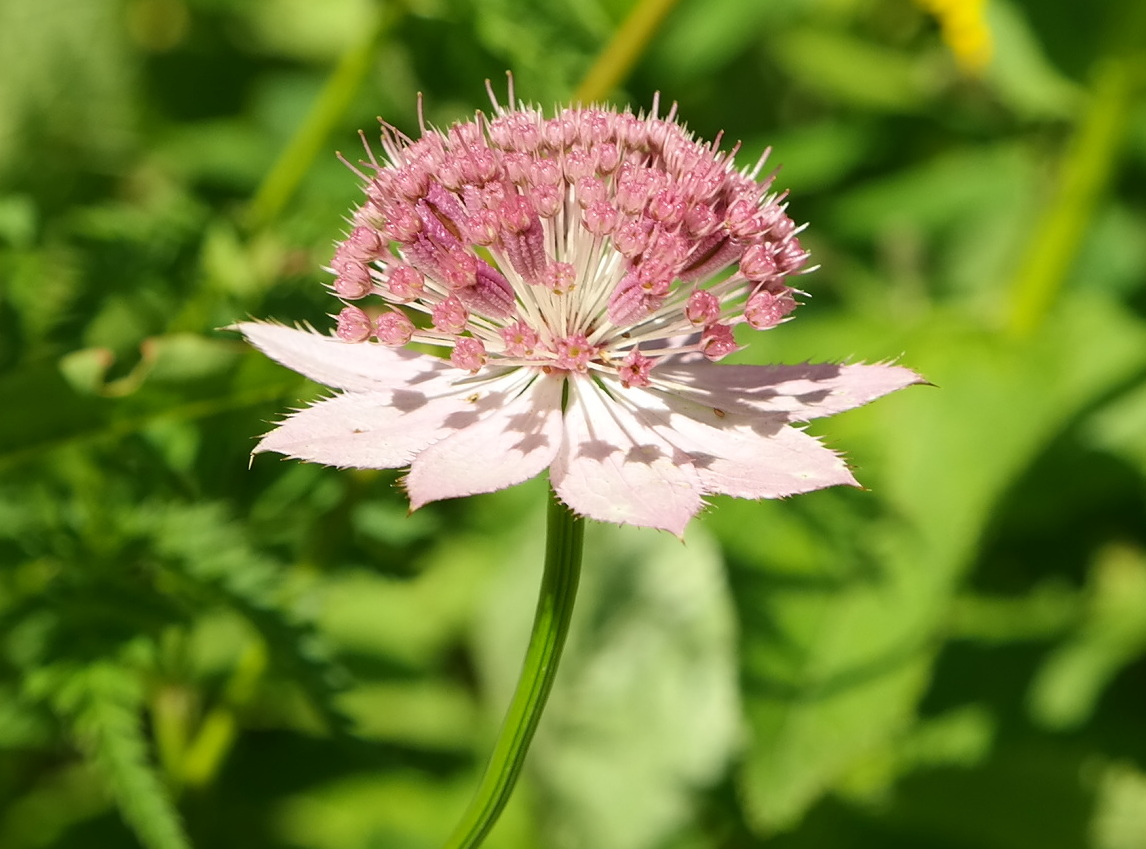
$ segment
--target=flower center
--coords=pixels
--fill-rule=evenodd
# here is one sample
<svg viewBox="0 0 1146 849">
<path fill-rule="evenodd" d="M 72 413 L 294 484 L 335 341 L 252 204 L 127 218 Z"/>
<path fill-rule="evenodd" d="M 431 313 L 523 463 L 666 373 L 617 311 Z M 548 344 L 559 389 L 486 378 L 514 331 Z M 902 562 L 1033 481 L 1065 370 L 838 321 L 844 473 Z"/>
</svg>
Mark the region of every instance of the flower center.
<svg viewBox="0 0 1146 849">
<path fill-rule="evenodd" d="M 361 172 L 367 198 L 353 215 L 354 226 L 332 259 L 333 292 L 348 303 L 338 315 L 337 336 L 348 342 L 399 346 L 414 342 L 447 348 L 454 366 L 476 373 L 491 367 L 528 367 L 615 376 L 624 387 L 648 385 L 657 363 L 687 352 L 718 360 L 738 348 L 732 331 L 740 324 L 763 331 L 781 322 L 797 305 L 785 277 L 800 271 L 808 259 L 779 194 L 769 192 L 770 181 L 756 182 L 764 160 L 747 172 L 734 169 L 731 152 L 697 142 L 675 120 L 675 108 L 665 117 L 636 115 L 600 109 L 567 109 L 549 120 L 531 108 L 504 108 L 495 104 L 495 113 L 411 140 L 383 125 L 383 162 L 370 155 Z"/>
</svg>

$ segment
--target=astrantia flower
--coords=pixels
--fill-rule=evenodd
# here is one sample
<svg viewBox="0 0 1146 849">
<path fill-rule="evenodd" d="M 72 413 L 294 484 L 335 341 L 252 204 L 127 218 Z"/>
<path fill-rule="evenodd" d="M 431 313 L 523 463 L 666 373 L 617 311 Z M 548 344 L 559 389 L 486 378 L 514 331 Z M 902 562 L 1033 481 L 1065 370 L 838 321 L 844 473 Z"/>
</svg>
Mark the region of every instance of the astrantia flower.
<svg viewBox="0 0 1146 849">
<path fill-rule="evenodd" d="M 731 152 L 697 141 L 675 119 L 675 108 L 663 117 L 595 108 L 569 108 L 548 119 L 531 107 L 502 108 L 494 112 L 412 140 L 383 125 L 384 160 L 362 165 L 365 197 L 331 263 L 334 293 L 344 301 L 333 336 L 261 322 L 238 325 L 250 341 L 274 359 L 340 392 L 290 416 L 262 439 L 255 449 L 340 467 L 410 469 L 404 481 L 413 508 L 434 500 L 492 491 L 527 480 L 547 468 L 556 494 L 576 513 L 604 521 L 666 529 L 679 534 L 710 493 L 771 499 L 855 481 L 841 457 L 792 424 L 847 410 L 921 379 L 905 368 L 888 365 L 717 365 L 739 347 L 733 330 L 765 331 L 784 321 L 798 304 L 789 281 L 809 259 L 780 195 L 756 179 L 764 163 L 738 171 Z"/>
</svg>

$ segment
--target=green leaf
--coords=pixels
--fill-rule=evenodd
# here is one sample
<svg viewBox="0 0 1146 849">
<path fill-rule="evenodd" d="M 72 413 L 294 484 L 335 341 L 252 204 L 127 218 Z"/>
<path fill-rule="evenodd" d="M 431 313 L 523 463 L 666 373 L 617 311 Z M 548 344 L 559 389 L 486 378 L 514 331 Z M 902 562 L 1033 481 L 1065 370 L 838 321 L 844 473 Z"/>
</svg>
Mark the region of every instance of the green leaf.
<svg viewBox="0 0 1146 849">
<path fill-rule="evenodd" d="M 1129 763 L 1109 763 L 1104 766 L 1098 781 L 1094 816 L 1091 825 L 1091 849 L 1136 849 L 1146 844 L 1146 774 Z"/>
<path fill-rule="evenodd" d="M 61 666 L 39 670 L 58 710 L 67 716 L 80 746 L 107 781 L 126 820 L 148 849 L 191 849 L 167 789 L 148 758 L 148 745 L 141 728 L 142 693 L 138 671 L 105 660 L 82 666 Z"/>
<path fill-rule="evenodd" d="M 1133 465 L 1146 477 L 1146 382 L 1143 382 L 1096 412 L 1083 426 L 1085 439 L 1095 447 L 1120 457 Z"/>
<path fill-rule="evenodd" d="M 260 404 L 297 392 L 301 384 L 298 377 L 234 342 L 183 333 L 146 340 L 139 363 L 125 376 L 109 382 L 104 377 L 113 360 L 109 351 L 93 350 L 78 351 L 55 363 L 40 363 L 0 374 L 0 397 L 29 399 L 16 415 L 0 417 L 0 468 L 35 458 L 62 447 L 91 440 L 119 438 L 140 431 L 159 421 L 188 421 Z"/>
<path fill-rule="evenodd" d="M 333 663 L 316 627 L 300 618 L 283 594 L 284 577 L 279 564 L 257 553 L 247 541 L 240 526 L 228 520 L 219 505 L 207 504 L 194 506 L 168 505 L 138 512 L 139 520 L 154 538 L 155 549 L 168 569 L 193 582 L 210 600 L 226 604 L 249 621 L 265 641 L 274 663 L 302 689 L 331 731 L 341 733 L 349 729 L 350 721 L 335 700 L 345 684 L 343 671 Z"/>
<path fill-rule="evenodd" d="M 83 763 L 76 763 L 51 776 L 19 789 L 19 795 L 6 803 L 0 821 L 0 845 L 14 849 L 41 849 L 61 845 L 71 829 L 85 821 L 111 812 L 114 804 L 106 786 L 98 780 L 100 774 Z"/>
<path fill-rule="evenodd" d="M 928 574 L 881 557 L 871 549 L 887 533 L 886 522 L 859 506 L 849 492 L 806 495 L 789 504 L 722 502 L 712 521 L 730 543 L 733 587 L 744 631 L 742 647 L 745 708 L 752 739 L 740 777 L 747 813 L 757 828 L 764 832 L 793 827 L 812 803 L 829 790 L 852 781 L 856 771 L 877 764 L 881 773 L 895 757 L 892 745 L 909 729 L 912 709 L 926 684 L 933 651 L 920 643 L 919 623 L 906 614 L 924 598 Z"/>
<path fill-rule="evenodd" d="M 288 57 L 320 62 L 333 62 L 359 38 L 363 21 L 370 21 L 375 10 L 369 0 L 341 0 L 325 3 L 320 7 L 302 0 L 272 0 L 242 9 L 250 18 L 251 31 L 256 34 L 261 49 Z"/>
<path fill-rule="evenodd" d="M 1037 337 L 1025 343 L 1007 341 L 944 314 L 891 338 L 881 323 L 865 332 L 856 320 L 809 322 L 791 332 L 781 359 L 796 360 L 827 350 L 879 357 L 893 350 L 941 387 L 907 391 L 821 425 L 858 465 L 857 477 L 876 494 L 826 492 L 803 496 L 789 505 L 728 503 L 713 517 L 734 543 L 737 597 L 745 630 L 746 708 L 754 737 L 740 780 L 750 817 L 761 831 L 793 826 L 810 805 L 870 758 L 886 757 L 886 748 L 912 725 L 958 585 L 1007 486 L 1063 428 L 1146 367 L 1146 329 L 1109 304 L 1089 299 L 1069 302 Z"/>
<path fill-rule="evenodd" d="M 318 618 L 319 628 L 340 653 L 385 659 L 411 669 L 422 670 L 437 667 L 466 630 L 505 536 L 446 535 L 414 567 L 418 573 L 413 579 L 397 580 L 363 570 L 345 570 L 324 582 L 324 606 Z"/>
<path fill-rule="evenodd" d="M 428 750 L 467 751 L 472 745 L 476 722 L 471 695 L 456 684 L 431 679 L 423 680 L 369 683 L 348 689 L 338 701 L 354 722 L 356 736 L 363 739 L 389 741 Z"/>
<path fill-rule="evenodd" d="M 282 844 L 310 849 L 373 849 L 432 849 L 440 844 L 444 832 L 473 789 L 470 777 L 454 782 L 436 780 L 424 772 L 399 768 L 341 778 L 283 800 L 273 826 Z M 499 828 L 486 844 L 491 849 L 529 845 L 525 823 L 511 804 L 507 815 L 499 823 Z M 507 833 L 512 838 L 503 842 L 501 836 Z"/>
<path fill-rule="evenodd" d="M 20 0 L 1 0 L 0 5 L 0 52 L 7 56 L 20 55 L 22 61 L 6 63 L 5 83 L 0 89 L 0 123 L 7 129 L 0 137 L 0 174 L 25 178 L 53 172 L 55 183 L 73 160 L 90 162 L 124 150 L 134 136 L 132 55 L 124 38 L 121 6 L 112 0 L 57 0 L 34 15 Z M 55 168 L 24 168 L 23 157 L 29 162 L 55 161 Z M 86 130 L 77 134 L 78 125 Z"/>
<path fill-rule="evenodd" d="M 996 0 L 987 7 L 988 24 L 995 44 L 992 61 L 987 70 L 987 81 L 1004 103 L 1018 114 L 1026 118 L 1052 118 L 1065 119 L 1073 117 L 1083 98 L 1082 88 L 1059 72 L 1048 59 L 1035 34 L 1015 4 L 1002 0 Z"/>
<path fill-rule="evenodd" d="M 832 212 L 831 220 L 823 225 L 835 233 L 851 237 L 870 239 L 907 226 L 932 235 L 962 224 L 973 216 L 1012 206 L 1016 197 L 1027 196 L 1034 179 L 1034 172 L 1025 147 L 1008 144 L 997 144 L 987 147 L 952 148 L 937 156 L 905 166 L 842 194 Z"/>
<path fill-rule="evenodd" d="M 17 688 L 8 684 L 0 685 L 0 749 L 13 749 L 47 745 L 51 738 L 49 726 L 44 715 L 19 699 Z"/>
<path fill-rule="evenodd" d="M 1146 554 L 1142 550 L 1125 546 L 1115 546 L 1102 551 L 1093 565 L 1089 601 L 1084 619 L 1076 634 L 1056 648 L 1039 670 L 1031 686 L 1030 698 L 1031 710 L 1037 722 L 1051 729 L 1075 728 L 1090 717 L 1104 689 L 1123 667 L 1137 660 L 1146 649 Z"/>
<path fill-rule="evenodd" d="M 846 31 L 806 27 L 791 29 L 771 44 L 771 52 L 786 73 L 831 101 L 854 107 L 882 112 L 912 112 L 924 106 L 937 92 L 940 80 L 937 69 L 914 55 L 897 52 L 887 46 L 863 40 Z"/>
<path fill-rule="evenodd" d="M 1003 644 L 1022 641 L 1041 641 L 1058 637 L 1078 623 L 1082 606 L 1079 594 L 1060 580 L 1049 580 L 1036 585 L 1022 596 L 993 596 L 975 593 L 963 594 L 954 601 L 949 621 L 950 633 L 956 638 L 991 644 Z"/>
<path fill-rule="evenodd" d="M 770 145 L 774 151 L 767 162 L 780 170 L 779 183 L 797 195 L 833 186 L 869 161 L 880 142 L 869 126 L 852 122 L 827 120 L 821 122 L 768 134 L 767 145 L 761 144 L 760 149 Z"/>
<path fill-rule="evenodd" d="M 708 0 L 704 2 L 681 3 L 666 20 L 663 31 L 650 47 L 648 59 L 657 72 L 657 78 L 680 85 L 713 75 L 765 38 L 774 37 L 803 5 L 802 0 L 782 0 L 766 3 L 747 3 L 740 0 Z"/>
<path fill-rule="evenodd" d="M 969 705 L 950 710 L 938 716 L 922 719 L 882 751 L 860 763 L 847 774 L 838 789 L 840 794 L 851 801 L 868 806 L 886 804 L 892 796 L 889 790 L 900 775 L 919 770 L 932 770 L 944 767 L 966 769 L 979 766 L 986 760 L 994 743 L 997 723 L 988 709 L 982 705 Z"/>
<path fill-rule="evenodd" d="M 546 105 L 567 100 L 589 65 L 595 52 L 608 38 L 616 22 L 596 3 L 537 2 L 529 0 L 472 0 L 456 5 L 455 14 L 463 10 L 468 21 L 467 36 L 480 44 L 505 67 L 514 72 L 520 97 Z M 500 79 L 494 88 L 500 88 Z"/>
</svg>

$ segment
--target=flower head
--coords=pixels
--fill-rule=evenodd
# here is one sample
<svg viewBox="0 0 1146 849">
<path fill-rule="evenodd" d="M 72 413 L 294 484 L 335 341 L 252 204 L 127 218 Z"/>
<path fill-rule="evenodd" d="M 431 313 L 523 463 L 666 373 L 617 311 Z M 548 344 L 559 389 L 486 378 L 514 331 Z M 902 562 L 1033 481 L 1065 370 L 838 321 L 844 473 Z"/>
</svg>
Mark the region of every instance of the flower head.
<svg viewBox="0 0 1146 849">
<path fill-rule="evenodd" d="M 781 195 L 757 179 L 764 163 L 738 171 L 731 152 L 697 141 L 675 119 L 675 107 L 664 117 L 594 108 L 569 108 L 548 119 L 534 108 L 497 106 L 491 114 L 410 140 L 384 124 L 381 162 L 371 154 L 361 173 L 365 197 L 332 261 L 333 292 L 345 301 L 333 336 L 257 322 L 237 326 L 254 345 L 287 366 L 341 392 L 289 417 L 263 438 L 256 449 L 341 467 L 410 468 L 405 485 L 414 508 L 434 500 L 496 490 L 529 479 L 548 467 L 556 494 L 575 512 L 600 520 L 681 531 L 710 493 L 756 498 L 778 497 L 855 481 L 840 457 L 791 424 L 845 410 L 920 380 L 911 370 L 888 365 L 718 366 L 738 345 L 733 330 L 765 331 L 786 320 L 798 304 L 789 279 L 803 271 L 808 258 Z M 407 343 L 438 347 L 442 356 L 414 351 Z"/>
</svg>

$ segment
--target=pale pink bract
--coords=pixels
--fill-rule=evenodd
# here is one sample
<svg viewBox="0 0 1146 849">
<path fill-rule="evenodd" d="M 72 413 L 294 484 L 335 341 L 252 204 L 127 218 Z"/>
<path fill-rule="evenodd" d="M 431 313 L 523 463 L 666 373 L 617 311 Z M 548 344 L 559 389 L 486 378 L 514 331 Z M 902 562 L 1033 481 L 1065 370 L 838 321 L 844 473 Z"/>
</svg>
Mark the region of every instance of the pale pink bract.
<svg viewBox="0 0 1146 849">
<path fill-rule="evenodd" d="M 760 332 L 782 323 L 797 305 L 789 280 L 808 260 L 781 196 L 757 178 L 764 162 L 737 171 L 730 153 L 697 141 L 675 121 L 675 107 L 664 117 L 593 108 L 568 108 L 548 120 L 534 108 L 497 106 L 492 113 L 412 140 L 383 125 L 384 162 L 370 158 L 361 175 L 366 196 L 331 264 L 333 292 L 345 301 L 333 336 L 259 321 L 237 325 L 249 341 L 277 361 L 340 392 L 284 419 L 254 449 L 341 467 L 410 469 L 404 481 L 412 505 L 500 489 L 529 479 L 547 468 L 556 494 L 576 513 L 605 521 L 681 532 L 711 494 L 770 499 L 856 481 L 842 459 L 793 424 L 847 410 L 922 379 L 907 368 L 882 364 L 762 366 L 716 364 L 739 346 L 732 331 Z M 410 342 L 439 347 L 442 357 L 404 347 Z"/>
</svg>

